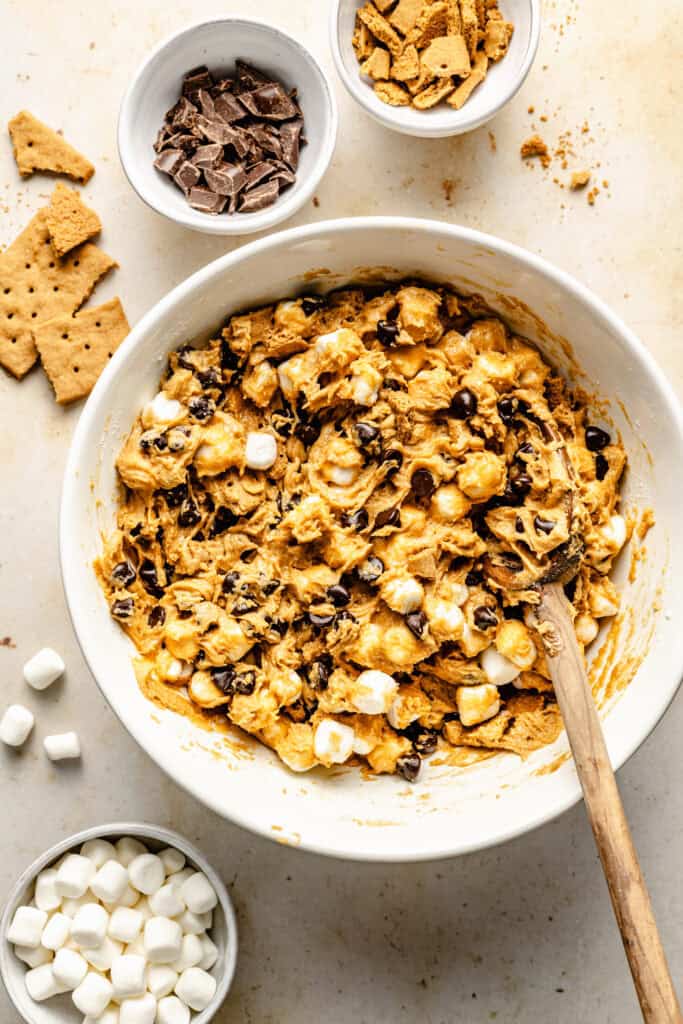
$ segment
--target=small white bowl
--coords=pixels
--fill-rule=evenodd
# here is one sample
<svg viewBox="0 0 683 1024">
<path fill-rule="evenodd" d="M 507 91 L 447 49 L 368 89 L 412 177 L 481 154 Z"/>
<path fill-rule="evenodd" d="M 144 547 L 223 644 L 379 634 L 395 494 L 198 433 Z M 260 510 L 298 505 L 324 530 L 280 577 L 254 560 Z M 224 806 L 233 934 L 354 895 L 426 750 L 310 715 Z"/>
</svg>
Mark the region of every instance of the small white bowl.
<svg viewBox="0 0 683 1024">
<path fill-rule="evenodd" d="M 371 81 L 361 74 L 359 64 L 352 46 L 352 39 L 357 8 L 363 6 L 364 0 L 332 0 L 330 20 L 330 43 L 337 70 L 346 89 L 368 114 L 387 128 L 409 135 L 428 138 L 448 137 L 474 130 L 493 118 L 516 94 L 526 78 L 535 57 L 539 42 L 541 21 L 540 0 L 500 0 L 503 16 L 514 24 L 514 31 L 508 52 L 498 63 L 490 64 L 486 78 L 475 90 L 460 110 L 455 110 L 442 102 L 429 110 L 421 110 L 411 107 L 393 107 L 382 102 L 374 93 Z"/>
<path fill-rule="evenodd" d="M 244 235 L 270 228 L 291 216 L 311 197 L 329 165 L 334 149 L 338 125 L 338 112 L 332 88 L 325 74 L 311 53 L 285 32 L 262 21 L 242 18 L 217 18 L 187 27 L 160 44 L 138 69 L 122 101 L 118 125 L 118 145 L 121 162 L 129 181 L 142 200 L 157 212 L 182 225 L 201 232 L 219 235 Z M 233 72 L 236 59 L 242 59 L 271 74 L 288 89 L 296 88 L 304 116 L 306 144 L 302 146 L 296 181 L 282 193 L 272 206 L 258 212 L 211 215 L 192 209 L 183 194 L 168 176 L 155 169 L 153 144 L 167 112 L 179 98 L 183 74 L 202 63 L 212 71 L 228 75 Z"/>
<path fill-rule="evenodd" d="M 115 840 L 123 836 L 138 837 L 153 853 L 170 845 L 184 854 L 189 865 L 204 873 L 211 883 L 218 897 L 210 933 L 219 951 L 219 957 L 211 971 L 217 982 L 216 992 L 210 1004 L 201 1012 L 192 1014 L 192 1024 L 208 1024 L 214 1017 L 227 995 L 235 972 L 238 944 L 236 917 L 225 884 L 200 851 L 196 847 L 174 831 L 146 823 L 114 823 L 90 828 L 64 839 L 43 853 L 21 875 L 9 893 L 0 920 L 0 975 L 11 1000 L 18 1012 L 28 1024 L 78 1024 L 83 1019 L 73 1004 L 69 993 L 41 1003 L 34 1002 L 27 993 L 24 980 L 28 968 L 15 955 L 5 937 L 16 908 L 28 902 L 37 875 L 67 853 L 77 850 L 83 843 L 96 838 Z"/>
</svg>

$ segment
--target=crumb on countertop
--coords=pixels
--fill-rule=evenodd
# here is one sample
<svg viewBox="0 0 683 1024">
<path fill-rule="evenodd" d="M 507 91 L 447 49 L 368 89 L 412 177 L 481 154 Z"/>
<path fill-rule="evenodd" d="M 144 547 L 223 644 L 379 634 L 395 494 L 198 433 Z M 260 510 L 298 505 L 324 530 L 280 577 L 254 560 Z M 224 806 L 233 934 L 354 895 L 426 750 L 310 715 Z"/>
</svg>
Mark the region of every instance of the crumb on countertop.
<svg viewBox="0 0 683 1024">
<path fill-rule="evenodd" d="M 546 144 L 542 138 L 537 134 L 535 134 L 524 141 L 521 146 L 520 151 L 521 158 L 527 160 L 538 156 L 545 169 L 550 165 L 551 157 Z"/>
<path fill-rule="evenodd" d="M 588 183 L 592 173 L 588 170 L 580 170 L 572 173 L 570 183 L 570 188 L 573 190 L 578 190 L 584 188 Z"/>
</svg>

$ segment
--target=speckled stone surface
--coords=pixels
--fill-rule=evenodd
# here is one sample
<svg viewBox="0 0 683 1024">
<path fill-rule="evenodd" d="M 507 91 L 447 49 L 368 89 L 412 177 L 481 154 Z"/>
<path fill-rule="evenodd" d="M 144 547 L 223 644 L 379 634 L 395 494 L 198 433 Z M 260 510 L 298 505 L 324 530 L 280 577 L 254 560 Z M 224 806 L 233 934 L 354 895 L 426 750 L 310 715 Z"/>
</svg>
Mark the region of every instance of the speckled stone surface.
<svg viewBox="0 0 683 1024">
<path fill-rule="evenodd" d="M 240 919 L 242 946 L 234 988 L 216 1020 L 221 1024 L 347 1024 L 471 1024 L 528 1022 L 634 1024 L 640 1017 L 584 812 L 579 806 L 555 823 L 500 848 L 449 862 L 388 867 L 333 862 L 254 838 L 198 807 L 136 748 L 98 693 L 77 649 L 62 596 L 57 553 L 57 512 L 62 469 L 78 409 L 59 409 L 40 370 L 19 384 L 0 372 L 0 634 L 13 642 L 0 647 L 1 705 L 22 700 L 36 712 L 38 728 L 22 753 L 0 750 L 0 900 L 25 863 L 66 833 L 108 819 L 146 819 L 173 826 L 198 843 L 230 883 Z M 683 26 L 678 0 L 645 6 L 632 0 L 546 2 L 541 50 L 525 88 L 494 122 L 464 138 L 424 142 L 390 134 L 360 114 L 334 79 L 342 113 L 338 149 L 316 199 L 289 224 L 342 215 L 408 213 L 476 226 L 538 251 L 590 285 L 637 331 L 682 393 L 680 253 L 683 145 L 679 119 L 683 91 L 678 46 Z M 188 273 L 243 241 L 196 235 L 169 224 L 142 205 L 129 188 L 117 161 L 115 137 L 117 107 L 132 70 L 163 36 L 201 16 L 245 12 L 245 0 L 163 3 L 154 0 L 45 3 L 7 0 L 0 10 L 3 45 L 0 80 L 4 120 L 24 106 L 58 129 L 96 164 L 97 173 L 83 193 L 105 224 L 101 244 L 122 266 L 96 293 L 96 302 L 121 294 L 131 324 Z M 618 775 L 675 978 L 683 983 L 683 797 L 680 784 L 683 701 L 679 696 L 652 737 Z M 7 135 L 0 138 L 0 243 L 8 244 L 52 189 L 48 178 L 18 179 Z M 330 68 L 325 3 L 260 0 L 256 14 L 290 29 Z M 58 648 L 68 664 L 67 678 L 42 695 L 29 690 L 20 678 L 23 661 L 45 643 Z M 521 163 L 518 149 L 535 125 L 553 150 L 567 130 L 575 153 L 546 170 Z M 43 734 L 78 728 L 84 750 L 81 764 L 51 764 L 41 751 Z M 559 184 L 586 167 L 600 190 L 594 205 Z M 0 1021 L 19 1023 L 0 989 Z"/>
</svg>

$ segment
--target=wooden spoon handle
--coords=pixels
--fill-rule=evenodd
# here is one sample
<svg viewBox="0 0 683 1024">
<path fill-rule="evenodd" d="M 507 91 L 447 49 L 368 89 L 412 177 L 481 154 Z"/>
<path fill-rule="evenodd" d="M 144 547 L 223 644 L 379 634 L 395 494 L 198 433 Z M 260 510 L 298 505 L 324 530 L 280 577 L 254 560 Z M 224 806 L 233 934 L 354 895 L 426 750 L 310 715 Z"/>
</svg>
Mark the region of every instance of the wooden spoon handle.
<svg viewBox="0 0 683 1024">
<path fill-rule="evenodd" d="M 576 640 L 568 603 L 560 583 L 551 583 L 542 588 L 538 617 L 549 669 L 571 747 L 585 802 L 644 1019 L 649 1024 L 681 1024 L 683 1019 L 656 924 L 649 896 L 638 860 L 606 747 L 599 719 L 584 667 L 583 656 Z"/>
</svg>

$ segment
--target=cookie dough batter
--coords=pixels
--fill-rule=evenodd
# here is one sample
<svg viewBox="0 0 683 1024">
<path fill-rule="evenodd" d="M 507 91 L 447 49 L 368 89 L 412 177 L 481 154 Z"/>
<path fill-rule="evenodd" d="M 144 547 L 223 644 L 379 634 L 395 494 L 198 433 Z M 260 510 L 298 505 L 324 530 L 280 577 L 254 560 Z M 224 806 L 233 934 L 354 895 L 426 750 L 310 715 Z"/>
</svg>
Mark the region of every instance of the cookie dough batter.
<svg viewBox="0 0 683 1024">
<path fill-rule="evenodd" d="M 95 565 L 112 613 L 138 649 L 137 676 L 145 692 L 168 705 L 225 717 L 269 746 L 295 771 L 357 759 L 372 770 L 417 779 L 422 759 L 441 747 L 512 751 L 522 756 L 555 739 L 562 728 L 533 615 L 534 591 L 507 590 L 488 575 L 486 555 L 504 552 L 511 565 L 542 567 L 578 532 L 584 544 L 580 573 L 567 588 L 581 645 L 593 641 L 600 617 L 616 614 L 619 600 L 608 574 L 628 532 L 617 506 L 625 454 L 527 340 L 516 336 L 475 297 L 462 297 L 444 288 L 408 283 L 372 290 L 351 289 L 286 301 L 230 318 L 218 337 L 203 348 L 187 346 L 172 354 L 158 394 L 142 410 L 116 462 L 123 489 L 116 525 Z"/>
</svg>

